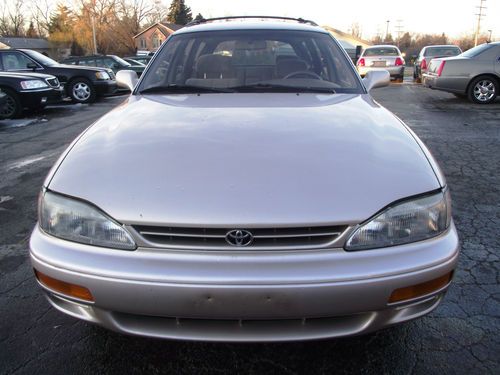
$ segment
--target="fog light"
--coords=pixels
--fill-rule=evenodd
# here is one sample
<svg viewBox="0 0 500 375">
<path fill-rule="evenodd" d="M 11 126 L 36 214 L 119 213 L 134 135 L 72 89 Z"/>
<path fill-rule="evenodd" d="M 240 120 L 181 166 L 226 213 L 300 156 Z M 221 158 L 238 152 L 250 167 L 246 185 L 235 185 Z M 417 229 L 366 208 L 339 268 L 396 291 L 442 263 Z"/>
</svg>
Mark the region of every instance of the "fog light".
<svg viewBox="0 0 500 375">
<path fill-rule="evenodd" d="M 77 285 L 58 280 L 48 276 L 40 272 L 35 269 L 34 271 L 38 281 L 49 289 L 53 291 L 69 297 L 76 298 L 82 300 L 93 302 L 94 301 L 93 297 L 91 293 L 87 288 Z"/>
<path fill-rule="evenodd" d="M 393 291 L 389 299 L 389 303 L 393 303 L 402 301 L 409 300 L 426 295 L 439 290 L 448 285 L 451 280 L 453 275 L 453 271 L 445 275 L 435 279 L 419 284 L 407 287 L 397 289 Z"/>
<path fill-rule="evenodd" d="M 47 97 L 42 97 L 41 100 L 42 105 L 43 104 L 47 102 Z"/>
</svg>

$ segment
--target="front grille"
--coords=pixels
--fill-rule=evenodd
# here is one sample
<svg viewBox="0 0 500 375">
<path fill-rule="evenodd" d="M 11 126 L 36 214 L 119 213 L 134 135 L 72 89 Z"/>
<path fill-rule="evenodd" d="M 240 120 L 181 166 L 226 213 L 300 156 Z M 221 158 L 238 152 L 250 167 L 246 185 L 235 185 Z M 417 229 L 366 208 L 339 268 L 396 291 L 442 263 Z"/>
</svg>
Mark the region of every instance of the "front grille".
<svg viewBox="0 0 500 375">
<path fill-rule="evenodd" d="M 253 238 L 252 242 L 245 247 L 241 247 L 229 244 L 226 240 L 227 233 L 235 229 L 242 229 L 240 228 L 204 228 L 182 227 L 144 226 L 133 226 L 136 232 L 148 243 L 159 247 L 182 248 L 225 248 L 229 249 L 268 248 L 298 248 L 323 247 L 329 245 L 339 237 L 347 228 L 347 226 L 332 226 L 298 227 L 263 228 L 250 228 L 246 229 L 252 234 Z"/>
<path fill-rule="evenodd" d="M 52 87 L 56 87 L 55 88 L 59 87 L 59 82 L 57 78 L 50 78 L 46 80 L 48 84 Z"/>
</svg>

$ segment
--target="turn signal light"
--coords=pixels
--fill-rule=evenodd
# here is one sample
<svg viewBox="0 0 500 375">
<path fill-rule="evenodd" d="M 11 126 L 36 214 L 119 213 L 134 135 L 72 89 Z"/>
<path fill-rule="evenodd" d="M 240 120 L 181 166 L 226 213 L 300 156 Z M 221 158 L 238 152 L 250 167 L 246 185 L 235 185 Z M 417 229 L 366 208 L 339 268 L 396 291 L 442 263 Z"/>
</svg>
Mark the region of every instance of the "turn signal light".
<svg viewBox="0 0 500 375">
<path fill-rule="evenodd" d="M 397 57 L 395 61 L 395 66 L 400 66 L 404 65 L 404 60 L 402 58 L 398 57 Z"/>
<path fill-rule="evenodd" d="M 91 293 L 87 288 L 77 285 L 58 280 L 48 276 L 40 272 L 35 269 L 34 271 L 38 281 L 49 289 L 53 291 L 69 297 L 75 298 L 87 301 L 92 302 L 94 301 L 93 297 Z"/>
<path fill-rule="evenodd" d="M 357 63 L 358 66 L 360 66 L 364 67 L 365 65 L 365 60 L 364 58 L 360 58 Z"/>
<path fill-rule="evenodd" d="M 416 298 L 421 297 L 436 291 L 448 285 L 451 280 L 453 275 L 453 271 L 438 278 L 419 284 L 407 287 L 397 289 L 393 291 L 389 299 L 389 303 L 393 303 Z"/>
<path fill-rule="evenodd" d="M 427 68 L 427 62 L 424 58 L 421 63 L 421 68 L 422 70 L 426 70 Z"/>
</svg>

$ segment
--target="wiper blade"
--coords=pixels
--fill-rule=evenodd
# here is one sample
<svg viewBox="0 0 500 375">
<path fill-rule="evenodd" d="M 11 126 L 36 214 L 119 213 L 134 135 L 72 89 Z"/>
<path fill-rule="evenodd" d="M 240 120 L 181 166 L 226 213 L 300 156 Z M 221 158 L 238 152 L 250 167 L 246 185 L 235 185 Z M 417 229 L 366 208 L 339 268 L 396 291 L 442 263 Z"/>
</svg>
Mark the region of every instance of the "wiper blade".
<svg viewBox="0 0 500 375">
<path fill-rule="evenodd" d="M 275 84 L 263 83 L 256 83 L 258 84 L 244 85 L 245 86 L 232 87 L 230 88 L 238 92 L 266 91 L 277 92 L 289 92 L 298 93 L 300 92 L 325 93 L 333 94 L 337 92 L 332 88 L 325 87 L 303 86 L 300 87 Z"/>
<path fill-rule="evenodd" d="M 171 85 L 158 86 L 150 87 L 142 90 L 139 92 L 143 94 L 146 93 L 231 93 L 235 91 L 232 89 L 219 88 L 198 86 L 192 85 L 185 85 L 169 84 Z"/>
</svg>

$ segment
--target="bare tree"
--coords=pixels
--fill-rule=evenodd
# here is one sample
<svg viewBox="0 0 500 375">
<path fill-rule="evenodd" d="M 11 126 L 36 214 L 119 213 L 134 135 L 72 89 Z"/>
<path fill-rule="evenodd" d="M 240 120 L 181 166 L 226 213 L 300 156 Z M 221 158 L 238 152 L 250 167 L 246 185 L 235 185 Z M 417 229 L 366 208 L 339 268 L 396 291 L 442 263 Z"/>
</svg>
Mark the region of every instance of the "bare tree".
<svg viewBox="0 0 500 375">
<path fill-rule="evenodd" d="M 1 9 L 0 24 L 0 32 L 2 35 L 17 36 L 23 36 L 25 32 L 25 16 L 24 18 L 25 7 L 24 0 L 15 0 L 11 2 L 4 2 Z"/>
<path fill-rule="evenodd" d="M 54 11 L 53 4 L 52 0 L 37 0 L 32 2 L 33 19 L 38 35 L 43 36 L 48 36 L 49 30 L 50 19 Z"/>
</svg>

